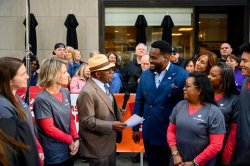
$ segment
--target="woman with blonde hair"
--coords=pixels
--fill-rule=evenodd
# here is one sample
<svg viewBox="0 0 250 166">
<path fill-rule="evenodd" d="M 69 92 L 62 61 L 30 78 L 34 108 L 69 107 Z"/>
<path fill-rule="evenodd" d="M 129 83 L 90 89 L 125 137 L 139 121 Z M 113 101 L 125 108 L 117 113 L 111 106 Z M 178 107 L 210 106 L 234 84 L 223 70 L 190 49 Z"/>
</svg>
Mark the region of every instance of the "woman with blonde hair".
<svg viewBox="0 0 250 166">
<path fill-rule="evenodd" d="M 78 69 L 79 67 L 83 62 L 81 60 L 82 55 L 80 51 L 75 49 L 74 52 L 74 53 L 73 57 L 77 65 L 78 63 L 78 66 L 79 64 Z"/>
<path fill-rule="evenodd" d="M 67 62 L 59 58 L 55 57 L 52 57 L 45 60 L 42 64 L 40 68 L 38 83 L 39 86 L 44 87 L 44 90 L 39 93 L 35 99 L 34 105 L 34 109 L 35 117 L 38 123 L 37 124 L 38 132 L 44 149 L 45 161 L 44 159 L 45 165 L 68 166 L 73 166 L 74 164 L 73 156 L 77 153 L 79 145 L 79 135 L 77 134 L 76 127 L 74 121 L 74 117 L 71 112 L 71 107 L 70 94 L 68 89 L 62 87 L 68 84 L 68 79 L 69 75 L 66 68 Z"/>
<path fill-rule="evenodd" d="M 70 86 L 70 92 L 76 94 L 74 93 L 79 93 L 84 85 L 85 85 L 87 80 L 88 80 L 89 77 L 90 79 L 90 72 L 88 64 L 85 63 L 80 66 L 80 67 L 77 71 L 74 77 L 72 78 Z"/>
<path fill-rule="evenodd" d="M 66 52 L 65 56 L 68 61 L 72 64 L 73 64 L 74 58 L 73 59 L 74 52 L 74 48 L 73 47 L 67 46 L 66 48 Z"/>
</svg>

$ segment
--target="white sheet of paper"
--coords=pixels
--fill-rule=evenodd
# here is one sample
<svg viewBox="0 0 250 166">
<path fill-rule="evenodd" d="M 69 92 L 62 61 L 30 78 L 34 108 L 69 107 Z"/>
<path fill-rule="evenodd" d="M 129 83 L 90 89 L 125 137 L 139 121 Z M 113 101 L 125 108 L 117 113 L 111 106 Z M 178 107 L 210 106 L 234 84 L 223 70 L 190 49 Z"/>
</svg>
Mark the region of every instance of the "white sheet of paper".
<svg viewBox="0 0 250 166">
<path fill-rule="evenodd" d="M 129 118 L 125 123 L 128 125 L 126 126 L 127 128 L 132 127 L 139 124 L 140 123 L 144 121 L 145 120 L 141 117 L 135 114 Z"/>
</svg>

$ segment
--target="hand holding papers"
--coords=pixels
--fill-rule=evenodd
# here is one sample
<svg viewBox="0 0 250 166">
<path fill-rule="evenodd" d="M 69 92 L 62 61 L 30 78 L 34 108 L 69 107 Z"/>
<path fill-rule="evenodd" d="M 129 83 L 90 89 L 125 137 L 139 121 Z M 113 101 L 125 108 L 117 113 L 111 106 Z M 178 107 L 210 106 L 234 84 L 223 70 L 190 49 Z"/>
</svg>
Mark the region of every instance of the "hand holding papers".
<svg viewBox="0 0 250 166">
<path fill-rule="evenodd" d="M 127 124 L 126 128 L 132 127 L 139 124 L 140 123 L 144 121 L 145 120 L 141 117 L 135 114 L 129 118 L 125 123 Z"/>
</svg>

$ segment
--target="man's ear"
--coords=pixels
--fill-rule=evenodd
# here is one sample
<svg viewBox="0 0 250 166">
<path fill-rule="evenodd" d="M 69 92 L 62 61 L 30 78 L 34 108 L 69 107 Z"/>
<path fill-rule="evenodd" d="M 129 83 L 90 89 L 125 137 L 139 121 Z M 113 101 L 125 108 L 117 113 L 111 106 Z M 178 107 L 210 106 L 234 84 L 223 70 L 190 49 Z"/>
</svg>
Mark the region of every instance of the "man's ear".
<svg viewBox="0 0 250 166">
<path fill-rule="evenodd" d="M 97 71 L 95 72 L 94 73 L 94 77 L 96 78 L 100 78 L 101 74 L 101 71 Z"/>
</svg>

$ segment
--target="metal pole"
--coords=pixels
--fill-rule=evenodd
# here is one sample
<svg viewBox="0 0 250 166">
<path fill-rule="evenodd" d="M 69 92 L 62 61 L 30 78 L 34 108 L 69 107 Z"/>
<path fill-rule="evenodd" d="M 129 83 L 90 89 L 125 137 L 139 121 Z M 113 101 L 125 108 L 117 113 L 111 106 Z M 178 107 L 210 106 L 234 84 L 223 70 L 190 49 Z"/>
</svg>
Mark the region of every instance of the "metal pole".
<svg viewBox="0 0 250 166">
<path fill-rule="evenodd" d="M 29 87 L 31 75 L 31 71 L 30 58 L 30 50 L 29 37 L 30 21 L 30 1 L 28 0 L 26 0 L 26 47 L 25 51 L 26 55 L 26 67 L 27 73 L 29 76 L 28 82 L 27 83 L 27 87 L 26 98 L 25 100 L 29 106 Z"/>
<path fill-rule="evenodd" d="M 140 154 L 140 166 L 143 166 L 143 157 L 144 153 L 142 151 Z"/>
</svg>

